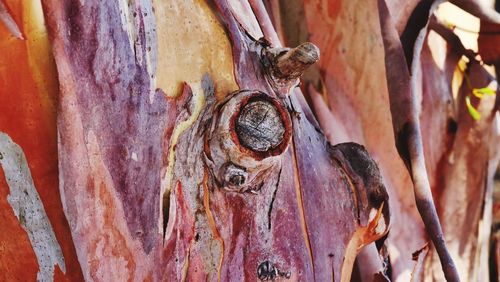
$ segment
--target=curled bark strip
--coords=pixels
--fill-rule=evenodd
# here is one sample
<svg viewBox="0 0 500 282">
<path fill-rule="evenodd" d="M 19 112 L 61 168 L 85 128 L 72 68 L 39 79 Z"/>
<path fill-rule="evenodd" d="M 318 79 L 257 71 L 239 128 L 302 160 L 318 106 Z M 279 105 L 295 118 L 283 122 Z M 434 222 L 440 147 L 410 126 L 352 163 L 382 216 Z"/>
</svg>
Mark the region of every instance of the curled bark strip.
<svg viewBox="0 0 500 282">
<path fill-rule="evenodd" d="M 273 24 L 264 4 L 262 0 L 248 0 L 256 17 L 260 27 L 265 37 L 271 42 L 277 46 L 275 47 L 280 47 L 281 45 L 280 41 L 276 32 L 275 32 Z"/>
<path fill-rule="evenodd" d="M 379 0 L 378 3 L 382 36 L 384 44 L 387 79 L 390 103 L 397 149 L 407 166 L 413 180 L 416 204 L 430 238 L 433 242 L 439 256 L 445 276 L 448 281 L 459 281 L 459 277 L 453 261 L 446 247 L 443 234 L 432 196 L 426 170 L 418 112 L 415 74 L 418 70 L 420 53 L 427 30 L 427 24 L 418 32 L 416 39 L 401 43 L 398 37 L 390 15 L 384 0 Z M 407 70 L 404 49 L 408 51 L 409 47 L 403 48 L 404 43 L 411 44 L 413 52 L 411 70 Z M 436 3 L 429 8 L 432 10 Z M 413 24 L 409 21 L 408 25 Z"/>
<path fill-rule="evenodd" d="M 402 46 L 406 57 L 406 62 L 410 70 L 412 65 L 416 42 L 418 39 L 422 29 L 426 27 L 428 20 L 431 8 L 433 1 L 429 1 L 425 0 L 418 3 L 412 12 L 404 29 L 401 35 L 400 39 L 403 44 Z"/>
<path fill-rule="evenodd" d="M 420 281 L 421 276 L 423 275 L 424 269 L 424 262 L 429 250 L 428 244 L 425 244 L 422 248 L 416 251 L 412 254 L 412 258 L 415 262 L 415 265 L 412 272 L 411 277 L 411 282 L 412 282 Z"/>
<path fill-rule="evenodd" d="M 483 1 L 475 0 L 450 0 L 450 2 L 464 10 L 469 13 L 479 18 L 479 19 L 493 23 L 500 24 L 500 14 L 492 7 L 488 7 Z"/>
</svg>

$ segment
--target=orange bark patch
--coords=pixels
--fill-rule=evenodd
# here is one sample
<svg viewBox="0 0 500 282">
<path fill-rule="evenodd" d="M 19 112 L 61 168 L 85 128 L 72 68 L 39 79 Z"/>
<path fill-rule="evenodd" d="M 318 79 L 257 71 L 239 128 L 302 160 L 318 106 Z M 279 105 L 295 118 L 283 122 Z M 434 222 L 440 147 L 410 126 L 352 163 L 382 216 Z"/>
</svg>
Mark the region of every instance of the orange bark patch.
<svg viewBox="0 0 500 282">
<path fill-rule="evenodd" d="M 0 165 L 0 219 L 2 232 L 0 232 L 0 270 L 0 281 L 15 281 L 16 279 L 20 281 L 35 281 L 38 269 L 38 264 L 35 255 L 28 237 L 18 220 L 14 214 L 10 205 L 7 201 L 7 197 L 9 193 L 9 189 L 5 180 L 4 174 Z"/>
<path fill-rule="evenodd" d="M 23 34 L 24 40 L 17 39 L 0 23 L 0 53 L 5 55 L 0 56 L 0 131 L 5 132 L 23 149 L 36 187 L 63 253 L 67 267 L 66 275 L 56 270 L 56 280 L 61 281 L 82 281 L 82 275 L 76 256 L 67 222 L 63 212 L 58 186 L 57 139 L 55 106 L 58 92 L 58 86 L 54 63 L 43 20 L 40 1 L 22 1 L 8 0 L 3 2 Z M 34 281 L 38 267 L 33 251 L 25 232 L 20 226 L 6 200 L 8 188 L 2 172 L 0 183 L 0 217 L 5 225 L 0 236 L 1 248 L 7 252 L 0 251 L 0 268 L 4 277 L 12 279 L 0 279 L 11 282 L 13 278 L 25 281 Z"/>
</svg>

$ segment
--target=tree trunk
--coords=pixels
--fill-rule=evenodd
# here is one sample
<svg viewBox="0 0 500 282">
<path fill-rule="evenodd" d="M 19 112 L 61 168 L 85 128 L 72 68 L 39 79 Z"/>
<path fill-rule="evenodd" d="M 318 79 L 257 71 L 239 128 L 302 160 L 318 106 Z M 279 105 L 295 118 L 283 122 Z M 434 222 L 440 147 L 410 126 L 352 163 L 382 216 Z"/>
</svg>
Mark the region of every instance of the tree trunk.
<svg viewBox="0 0 500 282">
<path fill-rule="evenodd" d="M 412 1 L 403 5 L 400 1 L 329 1 L 167 1 L 105 1 L 47 0 L 26 2 L 0 0 L 0 50 L 9 55 L 0 58 L 0 191 L 4 231 L 0 236 L 0 280 L 175 281 L 374 281 L 443 280 L 484 281 L 488 279 L 487 258 L 492 206 L 492 180 L 498 161 L 499 132 L 494 96 L 486 90 L 494 79 L 461 44 L 460 39 L 432 16 L 437 3 Z M 493 25 L 498 14 L 482 6 L 457 3 Z M 456 72 L 463 54 L 470 60 L 466 70 Z M 499 53 L 492 48 L 487 53 L 492 63 Z"/>
</svg>

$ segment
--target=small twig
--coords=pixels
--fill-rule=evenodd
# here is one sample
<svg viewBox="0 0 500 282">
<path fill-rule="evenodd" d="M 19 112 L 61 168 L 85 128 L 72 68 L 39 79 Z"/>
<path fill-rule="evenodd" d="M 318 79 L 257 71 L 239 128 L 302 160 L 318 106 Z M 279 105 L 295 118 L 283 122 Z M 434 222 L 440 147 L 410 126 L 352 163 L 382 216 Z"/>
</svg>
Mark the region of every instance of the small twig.
<svg viewBox="0 0 500 282">
<path fill-rule="evenodd" d="M 477 61 L 476 55 L 472 50 L 465 48 L 460 39 L 453 31 L 441 22 L 439 22 L 433 15 L 429 22 L 429 28 L 433 30 L 441 36 L 447 43 L 453 47 L 453 50 L 459 54 L 465 55 L 469 60 L 473 61 Z"/>
</svg>

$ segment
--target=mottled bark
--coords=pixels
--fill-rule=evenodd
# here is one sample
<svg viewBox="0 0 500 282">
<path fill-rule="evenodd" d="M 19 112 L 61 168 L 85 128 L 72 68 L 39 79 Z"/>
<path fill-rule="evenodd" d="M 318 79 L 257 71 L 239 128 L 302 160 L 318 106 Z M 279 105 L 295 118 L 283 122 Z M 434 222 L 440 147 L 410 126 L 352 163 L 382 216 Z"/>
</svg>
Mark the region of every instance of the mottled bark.
<svg viewBox="0 0 500 282">
<path fill-rule="evenodd" d="M 356 1 L 298 1 L 299 5 L 288 6 L 281 3 L 279 16 L 286 39 L 297 44 L 297 37 L 310 40 L 322 49 L 322 59 L 319 63 L 319 72 L 309 74 L 304 77 L 307 93 L 326 136 L 333 143 L 354 140 L 365 145 L 378 162 L 391 198 L 391 208 L 393 212 L 391 232 L 387 241 L 392 271 L 392 279 L 407 281 L 415 263 L 411 261 L 411 253 L 420 248 L 426 238 L 420 231 L 421 225 L 416 216 L 414 200 L 408 189 L 412 185 L 398 157 L 394 155 L 394 148 L 391 119 L 385 116 L 389 111 L 386 85 L 376 73 L 384 69 L 380 35 L 376 29 L 378 22 L 377 8 L 369 2 L 361 5 Z M 456 82 L 452 81 L 459 57 L 465 54 L 470 60 L 476 56 L 473 52 L 465 49 L 456 35 L 447 27 L 431 21 L 430 28 L 440 33 L 430 32 L 427 40 L 425 33 L 420 36 L 420 46 L 424 42 L 422 55 L 414 65 L 422 70 L 414 74 L 416 106 L 419 111 L 426 171 L 434 200 L 445 231 L 446 241 L 456 242 L 458 237 L 477 238 L 475 229 L 455 233 L 446 231 L 448 225 L 455 225 L 459 222 L 467 222 L 465 218 L 452 220 L 441 215 L 448 209 L 453 210 L 458 201 L 464 205 L 464 200 L 444 203 L 440 196 L 446 190 L 452 195 L 459 196 L 454 187 L 442 174 L 444 166 L 459 167 L 459 162 L 454 162 L 451 154 L 457 128 L 466 127 L 465 120 L 459 121 L 465 125 L 458 124 L 456 104 L 465 105 L 454 98 L 452 91 Z M 412 1 L 403 4 L 398 1 L 387 1 L 394 25 L 402 40 L 406 42 L 407 58 L 413 61 L 413 45 L 420 29 L 425 26 L 426 12 L 431 3 Z M 481 123 L 496 124 L 496 119 L 482 119 L 488 115 L 480 107 L 482 120 L 471 125 L 481 132 L 480 148 L 498 147 L 496 139 L 485 137 L 495 132 L 495 128 L 482 129 Z M 466 259 L 476 273 L 484 273 L 485 263 L 473 262 L 471 257 L 465 258 L 450 250 L 452 257 L 462 264 Z M 469 201 L 490 202 L 492 197 L 481 192 L 487 188 L 477 183 L 468 189 L 477 193 Z M 479 33 L 486 51 L 496 49 L 496 44 L 489 45 L 495 34 Z M 433 259 L 433 271 L 427 264 L 421 273 L 426 277 L 437 272 L 442 277 L 439 262 Z M 408 102 L 395 107 L 395 114 L 403 116 L 411 114 Z M 404 67 L 389 79 L 389 83 L 397 84 L 405 71 Z M 494 155 L 483 156 L 493 166 L 497 164 Z M 468 280 L 466 273 L 472 273 L 471 269 L 459 272 L 463 279 Z M 491 101 L 491 96 L 480 102 L 487 108 Z M 474 162 L 469 162 L 465 170 L 473 171 Z M 471 174 L 467 178 L 482 178 L 481 174 Z M 473 214 L 477 212 L 472 206 L 466 213 Z M 469 144 L 470 151 L 479 146 Z M 480 244 L 486 247 L 484 239 Z M 491 152 L 499 149 L 487 149 Z M 432 248 L 429 254 L 435 254 Z"/>
<path fill-rule="evenodd" d="M 215 7 L 233 45 L 234 77 L 239 91 L 226 92 L 216 84 L 218 71 L 206 69 L 206 74 L 184 84 L 182 94 L 176 98 L 165 98 L 166 89 L 158 88 L 155 78 L 162 70 L 162 58 L 167 50 L 158 49 L 155 23 L 150 2 L 142 1 L 129 6 L 113 2 L 48 1 L 45 5 L 61 86 L 58 117 L 60 174 L 63 201 L 84 276 L 87 280 L 146 279 L 173 281 L 206 279 L 223 281 L 270 279 L 349 281 L 355 257 L 361 247 L 379 239 L 387 233 L 389 224 L 388 199 L 377 166 L 363 147 L 355 144 L 329 145 L 295 85 L 301 73 L 319 58 L 319 51 L 313 44 L 305 44 L 295 49 L 280 49 L 272 27 L 265 21 L 258 2 L 240 3 L 217 1 Z M 268 40 L 259 40 L 264 33 Z"/>
<path fill-rule="evenodd" d="M 40 2 L 0 1 L 0 50 L 11 55 L 0 58 L 0 99 L 3 104 L 0 125 L 0 185 L 2 213 L 8 231 L 0 235 L 5 256 L 0 257 L 3 280 L 18 279 L 112 281 L 245 281 L 350 281 L 352 272 L 354 281 L 442 280 L 445 274 L 448 280 L 480 281 L 488 279 L 486 248 L 492 209 L 492 179 L 498 160 L 498 117 L 492 96 L 476 97 L 471 93 L 493 81 L 472 51 L 465 49 L 453 31 L 433 18 L 433 1 L 385 1 L 376 2 L 299 0 L 197 1 L 106 1 L 42 0 L 52 46 L 47 41 Z M 498 50 L 489 40 L 496 35 L 498 13 L 473 1 L 454 1 L 482 19 L 479 50 L 485 62 L 496 64 Z M 458 75 L 456 67 L 462 54 L 471 62 L 464 73 Z M 427 239 L 418 212 L 422 217 L 433 245 L 422 247 Z M 451 264 L 452 258 L 460 265 L 457 274 Z M 456 93 L 456 78 L 461 79 L 460 93 Z M 469 111 L 475 106 L 475 121 Z"/>
<path fill-rule="evenodd" d="M 0 281 L 49 281 L 53 279 L 59 281 L 82 281 L 82 274 L 76 254 L 68 224 L 63 211 L 63 205 L 58 188 L 58 174 L 56 113 L 58 89 L 58 80 L 51 48 L 43 19 L 40 1 L 0 1 L 0 72 L 0 255 Z M 8 24 L 4 25 L 6 16 L 8 12 Z"/>
</svg>

